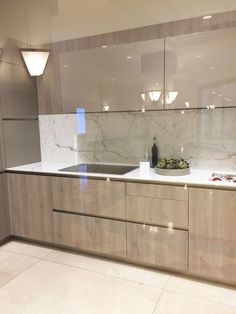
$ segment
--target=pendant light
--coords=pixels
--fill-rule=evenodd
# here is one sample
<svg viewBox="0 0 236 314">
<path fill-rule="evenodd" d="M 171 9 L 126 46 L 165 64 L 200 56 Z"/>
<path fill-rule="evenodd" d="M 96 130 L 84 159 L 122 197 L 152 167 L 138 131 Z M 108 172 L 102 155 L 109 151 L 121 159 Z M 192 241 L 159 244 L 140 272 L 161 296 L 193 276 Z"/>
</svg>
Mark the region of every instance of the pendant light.
<svg viewBox="0 0 236 314">
<path fill-rule="evenodd" d="M 26 50 L 21 50 L 21 53 L 23 57 L 25 63 L 30 75 L 33 76 L 39 76 L 43 74 L 45 69 L 46 65 L 49 55 L 49 51 L 38 50 L 32 49 L 24 49 Z"/>
</svg>

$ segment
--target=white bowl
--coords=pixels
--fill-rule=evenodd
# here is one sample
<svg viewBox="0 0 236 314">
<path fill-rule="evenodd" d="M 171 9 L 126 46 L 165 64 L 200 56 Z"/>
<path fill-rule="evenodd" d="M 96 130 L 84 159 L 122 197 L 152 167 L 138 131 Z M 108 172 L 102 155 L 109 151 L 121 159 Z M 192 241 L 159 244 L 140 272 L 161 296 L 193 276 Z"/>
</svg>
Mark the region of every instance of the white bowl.
<svg viewBox="0 0 236 314">
<path fill-rule="evenodd" d="M 169 176 L 182 176 L 190 174 L 190 168 L 180 169 L 165 169 L 157 168 L 156 166 L 155 171 L 156 173 L 160 175 Z"/>
</svg>

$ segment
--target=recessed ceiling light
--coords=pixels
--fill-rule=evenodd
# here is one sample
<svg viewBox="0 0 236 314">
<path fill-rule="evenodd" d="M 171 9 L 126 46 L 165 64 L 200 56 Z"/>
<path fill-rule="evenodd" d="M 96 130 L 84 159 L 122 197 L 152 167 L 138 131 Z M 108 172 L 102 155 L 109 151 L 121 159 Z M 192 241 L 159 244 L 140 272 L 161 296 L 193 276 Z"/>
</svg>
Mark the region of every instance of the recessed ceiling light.
<svg viewBox="0 0 236 314">
<path fill-rule="evenodd" d="M 183 64 L 179 64 L 178 67 L 181 68 L 183 67 Z"/>
<path fill-rule="evenodd" d="M 208 15 L 201 17 L 205 20 L 211 19 L 213 17 L 211 15 Z"/>
<path fill-rule="evenodd" d="M 105 112 L 109 111 L 110 106 L 108 105 L 104 105 L 104 106 L 103 108 Z"/>
<path fill-rule="evenodd" d="M 115 77 L 110 78 L 113 80 L 114 80 L 118 79 Z"/>
<path fill-rule="evenodd" d="M 218 97 L 222 97 L 221 93 L 220 95 L 219 93 Z"/>
<path fill-rule="evenodd" d="M 217 93 L 214 91 L 212 91 L 213 96 L 215 94 Z"/>
<path fill-rule="evenodd" d="M 185 104 L 188 109 L 190 107 L 190 103 L 186 101 Z"/>
<path fill-rule="evenodd" d="M 183 110 L 182 109 L 181 114 L 184 114 L 186 112 Z"/>
<path fill-rule="evenodd" d="M 215 69 L 216 68 L 212 66 L 208 68 L 210 69 L 211 70 Z"/>
<path fill-rule="evenodd" d="M 66 64 L 65 63 L 64 68 L 68 68 L 70 66 Z"/>
<path fill-rule="evenodd" d="M 132 56 L 127 56 L 126 59 L 132 59 Z"/>
<path fill-rule="evenodd" d="M 196 58 L 202 58 L 204 56 L 202 54 L 198 54 L 197 53 Z"/>
<path fill-rule="evenodd" d="M 102 45 L 101 48 L 108 48 L 108 45 Z"/>
</svg>

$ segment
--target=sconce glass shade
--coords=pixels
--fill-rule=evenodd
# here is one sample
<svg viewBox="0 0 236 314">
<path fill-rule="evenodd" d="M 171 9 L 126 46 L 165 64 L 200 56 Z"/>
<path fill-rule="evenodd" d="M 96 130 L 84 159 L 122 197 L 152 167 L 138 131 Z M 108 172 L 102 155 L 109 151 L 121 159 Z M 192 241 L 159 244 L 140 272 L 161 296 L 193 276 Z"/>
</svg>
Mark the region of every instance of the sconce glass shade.
<svg viewBox="0 0 236 314">
<path fill-rule="evenodd" d="M 144 102 L 145 102 L 146 97 L 145 93 L 141 93 L 141 97 Z"/>
<path fill-rule="evenodd" d="M 157 91 L 153 90 L 155 91 L 149 91 L 148 93 L 151 100 L 152 101 L 156 101 L 157 102 L 159 100 L 161 95 L 161 91 Z"/>
<path fill-rule="evenodd" d="M 31 50 L 33 51 L 27 50 L 22 50 L 21 52 L 26 65 L 29 72 L 31 76 L 39 76 L 43 74 L 49 55 L 49 51 L 39 51 Z"/>
<path fill-rule="evenodd" d="M 167 91 L 166 102 L 168 104 L 172 104 L 175 100 L 178 95 L 178 91 L 169 91 L 168 93 Z"/>
</svg>

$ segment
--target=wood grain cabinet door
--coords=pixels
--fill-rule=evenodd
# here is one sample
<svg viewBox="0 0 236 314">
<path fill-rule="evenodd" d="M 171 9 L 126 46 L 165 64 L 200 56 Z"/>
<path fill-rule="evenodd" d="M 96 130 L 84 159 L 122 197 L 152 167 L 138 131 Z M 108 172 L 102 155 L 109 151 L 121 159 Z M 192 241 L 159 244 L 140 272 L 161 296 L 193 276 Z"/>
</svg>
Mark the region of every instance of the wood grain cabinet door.
<svg viewBox="0 0 236 314">
<path fill-rule="evenodd" d="M 144 183 L 127 183 L 126 186 L 126 194 L 132 196 L 139 196 L 155 198 L 164 199 L 176 200 L 183 201 L 188 201 L 188 190 L 187 186 L 177 186 L 163 185 Z"/>
<path fill-rule="evenodd" d="M 102 216 L 116 218 L 125 218 L 125 182 L 118 182 L 102 180 L 96 180 L 84 178 L 72 178 L 52 177 L 53 203 L 53 208 L 59 210 L 88 214 L 98 216 Z"/>
<path fill-rule="evenodd" d="M 189 263 L 190 271 L 199 274 L 219 280 L 236 283 L 236 191 L 229 191 L 210 189 L 190 188 L 190 222 L 189 229 L 190 233 L 189 252 Z"/>
<path fill-rule="evenodd" d="M 6 189 L 6 175 L 4 174 L 0 174 L 0 241 L 4 239 L 10 235 L 9 218 L 7 204 L 6 200 L 7 196 Z"/>
<path fill-rule="evenodd" d="M 105 254 L 113 256 L 126 257 L 126 223 L 118 221 L 98 218 L 65 213 L 54 212 L 54 222 L 55 240 L 58 244 L 101 254 Z"/>
<path fill-rule="evenodd" d="M 12 234 L 18 236 L 37 240 L 53 242 L 53 227 L 52 206 L 51 183 L 51 178 L 46 176 L 42 176 L 19 174 L 8 174 L 9 201 L 11 222 Z"/>
<path fill-rule="evenodd" d="M 165 267 L 179 270 L 186 271 L 188 266 L 188 232 L 179 230 L 169 229 L 155 226 L 143 225 L 131 223 L 127 223 L 127 257 L 131 260 L 141 263 L 147 264 L 155 266 L 161 266 Z"/>
<path fill-rule="evenodd" d="M 154 225 L 158 225 L 166 227 L 171 227 L 175 228 L 188 229 L 188 202 L 184 201 L 178 201 L 174 200 L 145 197 L 131 196 L 126 196 L 126 215 L 128 220 L 131 221 L 146 223 Z"/>
</svg>

